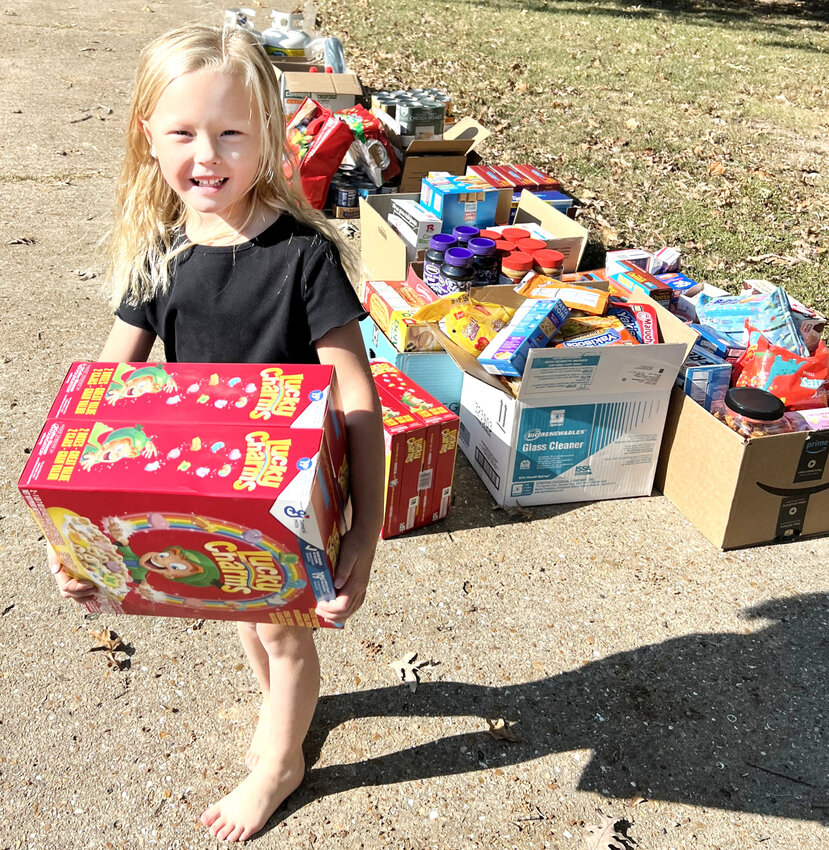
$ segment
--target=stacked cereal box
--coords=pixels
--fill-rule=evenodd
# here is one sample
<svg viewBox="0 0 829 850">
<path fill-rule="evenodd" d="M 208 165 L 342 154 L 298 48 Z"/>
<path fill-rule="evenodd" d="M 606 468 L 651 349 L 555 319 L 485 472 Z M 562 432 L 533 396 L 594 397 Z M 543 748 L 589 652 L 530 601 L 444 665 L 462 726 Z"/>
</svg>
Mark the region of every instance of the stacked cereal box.
<svg viewBox="0 0 829 850">
<path fill-rule="evenodd" d="M 381 401 L 386 442 L 386 496 L 384 522 L 381 536 L 387 538 L 439 520 L 448 514 L 456 453 L 459 419 L 455 414 L 424 391 L 393 365 L 384 361 L 372 361 L 371 368 Z"/>
<path fill-rule="evenodd" d="M 92 581 L 101 591 L 87 607 L 94 611 L 271 622 L 307 626 L 331 625 L 315 616 L 316 601 L 334 598 L 332 576 L 346 522 L 347 473 L 343 421 L 333 369 L 325 366 L 74 363 L 19 481 L 20 491 L 69 574 Z"/>
</svg>

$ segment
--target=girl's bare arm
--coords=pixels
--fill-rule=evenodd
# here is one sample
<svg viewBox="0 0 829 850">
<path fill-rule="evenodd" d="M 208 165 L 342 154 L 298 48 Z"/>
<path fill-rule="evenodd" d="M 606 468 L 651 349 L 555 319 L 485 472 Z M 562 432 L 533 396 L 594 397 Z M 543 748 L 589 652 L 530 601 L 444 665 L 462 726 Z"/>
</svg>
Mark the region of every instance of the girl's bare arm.
<svg viewBox="0 0 829 850">
<path fill-rule="evenodd" d="M 343 538 L 335 578 L 336 600 L 318 605 L 317 612 L 331 621 L 343 622 L 359 608 L 364 599 L 372 562 L 382 524 L 383 515 L 385 455 L 380 404 L 368 364 L 358 323 L 354 321 L 343 327 L 334 329 L 317 342 L 316 348 L 320 363 L 334 365 L 345 412 L 353 517 L 351 529 Z"/>
</svg>

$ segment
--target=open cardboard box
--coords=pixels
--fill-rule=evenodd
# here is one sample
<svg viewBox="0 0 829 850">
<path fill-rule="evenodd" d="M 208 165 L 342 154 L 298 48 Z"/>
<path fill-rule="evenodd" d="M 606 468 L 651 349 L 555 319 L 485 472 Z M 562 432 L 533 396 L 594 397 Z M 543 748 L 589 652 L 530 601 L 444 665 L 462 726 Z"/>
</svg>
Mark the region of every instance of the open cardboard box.
<svg viewBox="0 0 829 850">
<path fill-rule="evenodd" d="M 407 279 L 407 259 L 406 244 L 387 221 L 393 198 L 419 200 L 419 193 L 388 195 L 372 195 L 360 200 L 361 242 L 361 255 L 367 279 L 401 281 Z M 522 193 L 513 225 L 518 226 L 523 222 L 535 222 L 552 234 L 556 238 L 549 245 L 565 255 L 564 272 L 575 271 L 580 261 L 587 239 L 588 230 L 526 191 Z M 507 224 L 509 220 L 512 189 L 500 189 L 495 224 Z"/>
<path fill-rule="evenodd" d="M 400 192 L 407 193 L 420 191 L 421 180 L 431 171 L 442 171 L 464 176 L 473 149 L 492 134 L 472 118 L 465 118 L 448 127 L 440 139 L 414 139 L 402 135 L 399 123 L 386 113 L 379 111 L 374 113 L 384 125 L 392 145 L 399 151 L 402 157 L 402 168 Z"/>
<path fill-rule="evenodd" d="M 435 335 L 464 373 L 460 409 L 460 446 L 495 500 L 502 505 L 533 505 L 650 495 L 670 396 L 679 369 L 697 336 L 668 311 L 658 310 L 659 326 L 664 344 L 531 350 L 521 384 L 517 391 L 484 370 L 475 357 L 449 339 L 436 322 L 430 324 Z M 524 299 L 508 287 L 486 287 L 472 290 L 472 298 L 517 307 Z M 654 305 L 645 295 L 632 301 Z"/>
<path fill-rule="evenodd" d="M 801 432 L 745 439 L 676 388 L 672 394 L 655 484 L 712 543 L 725 549 L 796 539 L 801 536 L 829 533 L 829 431 Z"/>
</svg>

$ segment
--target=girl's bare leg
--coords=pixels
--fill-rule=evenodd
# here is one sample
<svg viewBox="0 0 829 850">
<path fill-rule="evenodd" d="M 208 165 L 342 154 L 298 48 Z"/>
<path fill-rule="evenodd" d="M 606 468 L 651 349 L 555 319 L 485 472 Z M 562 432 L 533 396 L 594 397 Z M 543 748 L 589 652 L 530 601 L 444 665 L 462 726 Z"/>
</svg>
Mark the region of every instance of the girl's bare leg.
<svg viewBox="0 0 829 850">
<path fill-rule="evenodd" d="M 267 735 L 258 759 L 249 776 L 235 789 L 203 813 L 201 820 L 218 839 L 229 841 L 245 840 L 261 829 L 282 801 L 301 784 L 305 767 L 302 744 L 310 726 L 319 693 L 319 664 L 311 629 L 257 623 L 256 633 L 268 657 L 269 692 L 267 702 Z"/>
<path fill-rule="evenodd" d="M 245 757 L 245 763 L 249 769 L 253 769 L 259 758 L 260 754 L 266 745 L 270 713 L 268 709 L 268 703 L 270 690 L 269 669 L 269 660 L 267 652 L 256 631 L 256 623 L 239 622 L 237 624 L 240 640 L 249 662 L 262 691 L 263 700 L 259 710 L 257 726 L 252 740 Z"/>
</svg>

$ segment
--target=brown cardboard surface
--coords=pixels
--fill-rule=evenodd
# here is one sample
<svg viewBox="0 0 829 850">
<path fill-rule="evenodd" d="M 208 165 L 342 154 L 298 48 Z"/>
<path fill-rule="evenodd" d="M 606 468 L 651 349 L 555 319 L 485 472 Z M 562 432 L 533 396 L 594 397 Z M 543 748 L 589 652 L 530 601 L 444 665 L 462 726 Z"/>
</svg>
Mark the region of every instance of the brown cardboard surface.
<svg viewBox="0 0 829 850">
<path fill-rule="evenodd" d="M 551 233 L 556 238 L 550 247 L 563 253 L 565 258 L 563 269 L 564 273 L 575 272 L 578 268 L 586 244 L 588 232 L 585 228 L 566 215 L 554 209 L 527 190 L 523 189 L 513 225 L 518 227 L 522 223 L 535 222 Z"/>
<path fill-rule="evenodd" d="M 358 96 L 362 94 L 362 88 L 358 77 L 355 73 L 335 74 L 288 71 L 283 73 L 283 85 L 287 91 L 292 93 L 299 92 L 306 92 L 313 98 L 315 94 L 328 95 L 336 95 L 341 94 Z"/>
<path fill-rule="evenodd" d="M 369 279 L 397 281 L 405 280 L 407 276 L 406 245 L 403 239 L 396 233 L 387 220 L 392 208 L 392 199 L 420 201 L 419 182 L 417 192 L 373 195 L 366 199 L 360 199 L 361 221 L 361 255 L 365 273 Z M 496 212 L 496 223 L 506 223 L 509 217 L 511 190 L 500 190 Z"/>
<path fill-rule="evenodd" d="M 712 543 L 724 549 L 761 544 L 797 536 L 786 531 L 786 524 L 800 521 L 799 535 L 811 535 L 829 532 L 829 463 L 821 470 L 818 466 L 813 480 L 795 481 L 806 444 L 821 438 L 801 432 L 745 440 L 676 388 L 673 392 L 655 480 L 655 484 Z"/>
</svg>

